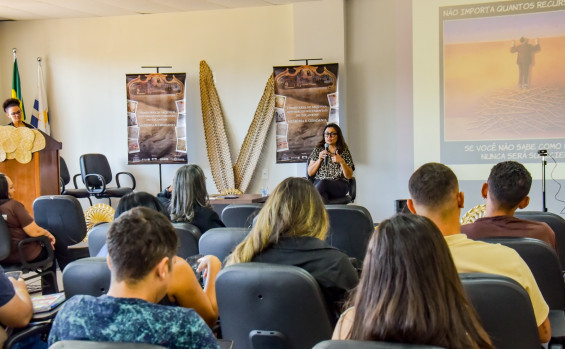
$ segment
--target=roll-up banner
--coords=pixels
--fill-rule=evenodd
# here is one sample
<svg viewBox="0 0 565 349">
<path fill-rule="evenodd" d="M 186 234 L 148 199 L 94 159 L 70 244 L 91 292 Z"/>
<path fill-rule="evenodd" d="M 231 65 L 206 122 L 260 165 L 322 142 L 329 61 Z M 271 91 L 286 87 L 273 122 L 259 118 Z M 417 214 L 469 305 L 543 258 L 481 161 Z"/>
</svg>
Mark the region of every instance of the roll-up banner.
<svg viewBox="0 0 565 349">
<path fill-rule="evenodd" d="M 306 162 L 310 154 L 316 145 L 323 137 L 323 128 L 328 122 L 339 123 L 338 82 L 338 64 L 322 64 L 318 65 L 287 66 L 274 67 L 275 87 L 276 154 L 276 163 L 291 163 Z"/>
<path fill-rule="evenodd" d="M 173 73 L 163 74 L 158 73 L 154 74 L 126 74 L 127 98 L 128 164 L 168 164 L 187 163 L 185 88 L 186 73 Z"/>
</svg>

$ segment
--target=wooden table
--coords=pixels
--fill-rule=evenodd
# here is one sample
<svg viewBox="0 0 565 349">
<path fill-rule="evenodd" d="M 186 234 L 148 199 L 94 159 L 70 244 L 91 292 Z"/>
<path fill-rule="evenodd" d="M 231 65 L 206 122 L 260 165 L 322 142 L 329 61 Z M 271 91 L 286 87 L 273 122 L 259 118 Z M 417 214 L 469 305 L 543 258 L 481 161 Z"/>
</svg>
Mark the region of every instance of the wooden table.
<svg viewBox="0 0 565 349">
<path fill-rule="evenodd" d="M 231 204 L 241 204 L 260 203 L 264 203 L 268 197 L 264 197 L 260 194 L 243 194 L 241 195 L 237 195 L 236 194 L 237 198 L 226 198 L 223 196 L 214 197 L 210 197 L 210 203 L 215 211 L 217 212 L 220 217 L 222 212 L 225 207 Z"/>
</svg>

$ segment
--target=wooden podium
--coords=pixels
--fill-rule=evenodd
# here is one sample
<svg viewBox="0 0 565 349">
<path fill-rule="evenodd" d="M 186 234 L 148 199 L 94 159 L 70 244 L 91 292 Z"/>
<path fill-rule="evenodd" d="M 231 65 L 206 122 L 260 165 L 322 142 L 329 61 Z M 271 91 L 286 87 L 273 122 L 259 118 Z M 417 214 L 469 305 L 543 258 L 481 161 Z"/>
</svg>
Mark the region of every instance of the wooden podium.
<svg viewBox="0 0 565 349">
<path fill-rule="evenodd" d="M 62 143 L 57 141 L 48 135 L 40 131 L 45 138 L 46 145 L 44 149 L 32 154 L 32 160 L 26 164 L 22 164 L 13 159 L 0 162 L 0 172 L 6 174 L 13 181 L 15 190 L 14 199 L 22 203 L 30 214 L 33 216 L 33 201 L 38 197 L 44 195 L 56 195 L 60 194 L 59 171 L 59 150 L 62 149 Z"/>
</svg>

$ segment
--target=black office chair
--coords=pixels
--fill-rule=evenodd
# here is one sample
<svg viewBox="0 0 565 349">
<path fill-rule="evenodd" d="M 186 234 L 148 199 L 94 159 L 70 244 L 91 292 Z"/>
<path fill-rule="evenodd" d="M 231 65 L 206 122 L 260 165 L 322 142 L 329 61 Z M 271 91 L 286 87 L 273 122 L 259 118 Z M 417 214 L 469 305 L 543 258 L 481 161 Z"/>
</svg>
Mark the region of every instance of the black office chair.
<svg viewBox="0 0 565 349">
<path fill-rule="evenodd" d="M 188 257 L 199 253 L 198 247 L 199 241 L 202 235 L 198 227 L 192 224 L 185 222 L 174 222 L 173 225 L 177 233 L 179 240 L 179 248 L 177 252 L 177 256 L 185 259 Z"/>
<path fill-rule="evenodd" d="M 222 212 L 221 217 L 222 221 L 226 227 L 236 227 L 247 228 L 252 226 L 253 220 L 257 215 L 263 206 L 263 203 L 253 203 L 249 204 L 232 204 L 225 207 Z"/>
<path fill-rule="evenodd" d="M 328 340 L 319 343 L 312 348 L 315 349 L 445 349 L 442 347 L 413 344 L 392 343 L 388 342 L 367 341 L 349 340 Z"/>
<path fill-rule="evenodd" d="M 102 223 L 93 227 L 88 233 L 88 248 L 90 257 L 95 257 L 106 243 L 106 237 L 108 229 L 109 229 L 110 223 Z"/>
<path fill-rule="evenodd" d="M 494 346 L 498 349 L 533 348 L 540 348 L 541 345 L 531 301 L 525 289 L 515 281 L 505 276 L 479 273 L 463 273 L 459 275 L 463 286 L 469 300 L 477 311 L 483 327 L 491 339 Z"/>
<path fill-rule="evenodd" d="M 199 240 L 199 252 L 203 255 L 215 255 L 220 261 L 224 261 L 225 259 L 233 250 L 250 232 L 250 228 L 242 228 L 226 227 L 224 228 L 214 228 L 207 231 Z"/>
<path fill-rule="evenodd" d="M 134 190 L 136 186 L 136 182 L 134 176 L 128 172 L 118 172 L 115 176 L 117 187 L 108 187 L 113 178 L 109 163 L 105 155 L 101 154 L 85 154 L 80 156 L 80 164 L 82 180 L 85 184 L 90 195 L 99 198 L 107 198 L 111 206 L 111 198 L 116 197 L 120 198 Z M 121 187 L 119 179 L 120 175 L 128 175 L 132 183 L 132 187 Z"/>
<path fill-rule="evenodd" d="M 332 333 L 328 310 L 319 286 L 315 279 L 306 271 L 298 267 L 263 263 L 242 263 L 226 267 L 217 275 L 216 284 L 218 307 L 221 317 L 222 337 L 234 340 L 234 349 L 268 349 L 272 348 L 301 349 L 311 348 L 317 343 L 331 337 Z"/>
<path fill-rule="evenodd" d="M 86 188 L 80 188 L 79 190 L 76 179 L 82 175 L 80 174 L 74 174 L 73 179 L 74 188 L 65 188 L 70 182 L 71 179 L 69 171 L 65 161 L 63 157 L 60 157 L 60 189 L 61 195 L 70 195 L 75 197 L 78 199 L 83 198 L 87 198 L 92 207 L 92 202 L 90 198 L 90 194 Z"/>
<path fill-rule="evenodd" d="M 159 348 L 165 349 L 166 347 L 151 344 L 139 343 L 115 342 L 102 342 L 94 341 L 72 340 L 66 340 L 57 342 L 50 346 L 49 349 L 161 349 Z"/>
<path fill-rule="evenodd" d="M 23 328 L 13 329 L 8 329 L 9 335 L 2 348 L 5 349 L 12 349 L 17 343 L 21 349 L 24 343 L 21 342 L 30 338 L 30 337 L 39 335 L 43 338 L 47 338 L 52 326 L 53 321 L 59 311 L 61 304 L 53 309 L 45 312 L 35 313 L 27 326 Z"/>
<path fill-rule="evenodd" d="M 565 220 L 560 216 L 556 214 L 550 212 L 534 211 L 515 211 L 515 217 L 528 220 L 543 222 L 547 223 L 554 232 L 555 234 L 557 247 L 557 251 L 562 267 L 565 263 Z"/>
<path fill-rule="evenodd" d="M 538 239 L 509 237 L 507 238 L 500 237 L 498 238 L 484 238 L 479 240 L 490 243 L 498 243 L 514 249 L 526 263 L 530 269 L 543 296 L 550 309 L 549 317 L 551 326 L 552 339 L 553 343 L 559 341 L 565 345 L 565 284 L 562 272 L 562 268 L 554 249 L 546 243 Z"/>
<path fill-rule="evenodd" d="M 347 204 L 352 203 L 355 201 L 356 197 L 356 179 L 357 178 L 353 177 L 352 178 L 348 180 L 348 194 L 344 197 L 340 198 L 336 198 L 331 200 L 325 204 L 331 205 L 338 204 Z M 314 176 L 309 176 L 308 173 L 308 164 L 307 162 L 306 171 L 306 178 L 314 184 L 315 178 Z"/>
<path fill-rule="evenodd" d="M 86 224 L 84 215 L 81 205 L 75 197 L 67 195 L 55 195 L 51 196 L 42 196 L 36 199 L 33 204 L 34 219 L 37 224 L 48 231 L 55 236 L 56 240 L 55 247 L 55 255 L 61 271 L 67 264 L 76 259 L 87 257 L 89 256 L 87 248 L 77 249 L 69 249 L 68 247 L 76 244 L 82 241 L 86 235 Z"/>
<path fill-rule="evenodd" d="M 89 295 L 97 297 L 107 293 L 110 286 L 111 274 L 107 264 L 107 259 L 103 257 L 89 257 L 71 262 L 65 269 L 62 276 L 65 295 L 67 299 L 75 295 Z"/>
<path fill-rule="evenodd" d="M 361 206 L 355 205 L 326 205 L 326 209 L 329 215 L 330 227 L 326 240 L 327 243 L 341 250 L 349 256 L 355 258 L 361 262 L 364 259 L 368 242 L 374 230 L 374 226 L 371 215 L 367 209 Z"/>
<path fill-rule="evenodd" d="M 32 280 L 44 276 L 49 276 L 56 293 L 58 290 L 56 276 L 52 269 L 54 261 L 54 253 L 49 239 L 45 236 L 27 238 L 19 242 L 17 246 L 19 255 L 19 262 L 15 263 L 5 263 L 4 261 L 11 253 L 11 235 L 8 227 L 3 217 L 0 214 L 0 264 L 5 271 L 22 271 L 23 275 L 30 273 L 34 274 L 22 278 L 26 281 Z M 34 262 L 27 262 L 23 251 L 24 245 L 35 242 L 39 242 L 42 248 L 47 251 L 47 257 L 42 260 Z"/>
</svg>

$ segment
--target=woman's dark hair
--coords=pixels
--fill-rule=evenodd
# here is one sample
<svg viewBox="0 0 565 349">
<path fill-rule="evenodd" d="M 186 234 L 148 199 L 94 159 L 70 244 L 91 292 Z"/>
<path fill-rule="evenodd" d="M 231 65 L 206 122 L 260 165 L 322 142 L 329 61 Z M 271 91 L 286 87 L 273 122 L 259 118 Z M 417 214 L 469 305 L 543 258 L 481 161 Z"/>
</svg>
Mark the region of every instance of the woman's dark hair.
<svg viewBox="0 0 565 349">
<path fill-rule="evenodd" d="M 493 348 L 488 336 L 480 324 L 478 317 L 466 297 L 446 242 L 436 225 L 426 217 L 415 215 L 398 215 L 380 223 L 370 240 L 365 258 L 360 282 L 349 302 L 356 308 L 349 338 L 357 340 L 369 340 L 432 345 L 455 349 L 472 348 Z"/>
<path fill-rule="evenodd" d="M 337 151 L 341 154 L 344 150 L 348 149 L 348 147 L 344 139 L 341 128 L 336 124 L 334 123 L 328 123 L 324 128 L 321 141 L 318 142 L 316 146 L 319 148 L 324 148 L 325 143 L 325 138 L 324 134 L 326 131 L 326 129 L 331 127 L 335 129 L 337 133 L 337 137 L 338 137 L 336 144 Z"/>
<path fill-rule="evenodd" d="M 192 164 L 180 167 L 176 172 L 173 183 L 173 187 L 170 204 L 170 217 L 173 222 L 191 222 L 194 218 L 194 210 L 195 206 L 210 207 L 209 198 L 206 188 L 205 176 L 203 171 L 198 165 Z"/>
<path fill-rule="evenodd" d="M 2 204 L 7 201 L 10 200 L 9 197 L 9 186 L 6 178 L 6 174 L 0 173 L 0 204 Z"/>
<path fill-rule="evenodd" d="M 132 209 L 136 207 L 147 207 L 152 209 L 163 214 L 168 217 L 168 211 L 158 199 L 154 196 L 146 192 L 132 192 L 122 197 L 119 202 L 115 212 L 115 218 L 119 217 L 123 213 Z"/>
</svg>

